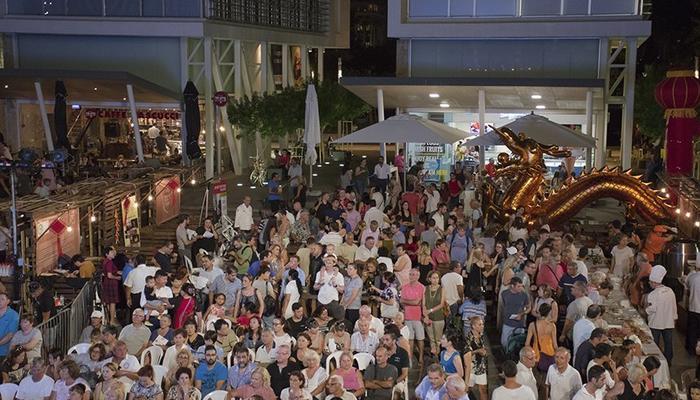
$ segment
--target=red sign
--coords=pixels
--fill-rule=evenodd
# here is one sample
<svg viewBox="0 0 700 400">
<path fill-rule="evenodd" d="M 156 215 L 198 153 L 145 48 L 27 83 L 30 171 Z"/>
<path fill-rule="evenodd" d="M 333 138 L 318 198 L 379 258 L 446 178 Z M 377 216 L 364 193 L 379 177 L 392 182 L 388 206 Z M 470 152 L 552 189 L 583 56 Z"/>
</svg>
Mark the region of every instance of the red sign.
<svg viewBox="0 0 700 400">
<path fill-rule="evenodd" d="M 219 194 L 226 193 L 227 189 L 226 182 L 222 180 L 214 183 L 212 188 L 213 194 Z"/>
<path fill-rule="evenodd" d="M 122 119 L 131 118 L 130 110 L 124 109 L 112 109 L 92 108 L 85 111 L 88 118 L 93 118 L 96 116 L 102 118 L 115 118 Z M 180 120 L 180 111 L 150 110 L 137 110 L 137 118 L 154 119 L 161 119 Z"/>
<path fill-rule="evenodd" d="M 214 94 L 213 99 L 214 102 L 216 106 L 222 107 L 226 105 L 228 101 L 228 94 L 223 91 L 219 91 Z"/>
</svg>

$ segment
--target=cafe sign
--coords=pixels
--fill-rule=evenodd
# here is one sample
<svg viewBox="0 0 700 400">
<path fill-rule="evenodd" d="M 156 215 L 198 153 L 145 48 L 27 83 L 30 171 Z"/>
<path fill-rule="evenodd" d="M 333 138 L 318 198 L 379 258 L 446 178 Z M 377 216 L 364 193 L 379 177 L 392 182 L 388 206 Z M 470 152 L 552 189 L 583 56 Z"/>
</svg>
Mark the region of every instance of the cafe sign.
<svg viewBox="0 0 700 400">
<path fill-rule="evenodd" d="M 103 118 L 124 119 L 131 118 L 131 113 L 129 109 L 106 108 L 89 108 L 91 109 L 86 109 L 85 114 L 90 119 L 97 117 Z M 167 120 L 180 120 L 180 111 L 155 110 L 137 110 L 137 118 Z"/>
</svg>

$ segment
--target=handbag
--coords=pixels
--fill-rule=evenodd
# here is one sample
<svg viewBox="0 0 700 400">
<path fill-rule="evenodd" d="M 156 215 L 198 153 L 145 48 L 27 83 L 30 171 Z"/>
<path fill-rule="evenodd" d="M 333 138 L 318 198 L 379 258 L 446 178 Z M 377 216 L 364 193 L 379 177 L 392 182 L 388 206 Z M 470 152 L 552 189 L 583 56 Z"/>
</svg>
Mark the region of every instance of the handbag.
<svg viewBox="0 0 700 400">
<path fill-rule="evenodd" d="M 539 341 L 539 336 L 537 328 L 536 321 L 534 322 L 535 336 L 535 345 L 534 347 L 536 351 L 536 356 L 538 354 L 537 369 L 542 372 L 547 372 L 550 366 L 554 364 L 555 360 L 553 355 L 548 355 L 542 352 L 540 348 Z"/>
</svg>

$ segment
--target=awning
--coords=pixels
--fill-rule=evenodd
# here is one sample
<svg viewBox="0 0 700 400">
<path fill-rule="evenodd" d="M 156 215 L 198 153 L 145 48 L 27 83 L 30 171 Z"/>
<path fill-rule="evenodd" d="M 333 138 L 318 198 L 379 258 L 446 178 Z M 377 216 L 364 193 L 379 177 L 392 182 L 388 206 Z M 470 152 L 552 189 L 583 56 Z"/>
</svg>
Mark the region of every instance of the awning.
<svg viewBox="0 0 700 400">
<path fill-rule="evenodd" d="M 57 79 L 63 81 L 70 95 L 69 103 L 82 102 L 88 104 L 95 104 L 108 102 L 115 103 L 127 103 L 127 95 L 126 84 L 132 84 L 134 92 L 136 103 L 168 104 L 180 104 L 181 98 L 179 93 L 166 88 L 127 72 L 117 71 L 98 71 L 35 69 L 0 69 L 0 99 L 27 99 L 36 100 L 36 94 L 34 83 L 38 81 L 42 83 L 42 90 L 46 99 L 52 99 L 54 95 L 54 83 Z"/>
<path fill-rule="evenodd" d="M 385 108 L 419 109 L 440 112 L 447 112 L 451 110 L 467 110 L 473 112 L 478 112 L 478 91 L 483 89 L 485 93 L 486 107 L 487 112 L 527 112 L 535 110 L 537 106 L 545 106 L 547 111 L 580 114 L 585 112 L 586 104 L 586 95 L 589 90 L 593 92 L 594 110 L 599 110 L 603 103 L 604 80 L 596 79 L 505 78 L 446 78 L 442 77 L 432 78 L 408 77 L 342 77 L 340 83 L 346 88 L 369 104 L 376 107 L 377 103 L 377 89 L 382 89 Z M 440 108 L 441 103 L 447 104 L 450 108 Z"/>
<path fill-rule="evenodd" d="M 337 140 L 333 143 L 431 143 L 452 144 L 467 137 L 467 133 L 458 129 L 414 115 L 405 114 L 401 114 L 387 119 L 352 133 Z"/>
</svg>

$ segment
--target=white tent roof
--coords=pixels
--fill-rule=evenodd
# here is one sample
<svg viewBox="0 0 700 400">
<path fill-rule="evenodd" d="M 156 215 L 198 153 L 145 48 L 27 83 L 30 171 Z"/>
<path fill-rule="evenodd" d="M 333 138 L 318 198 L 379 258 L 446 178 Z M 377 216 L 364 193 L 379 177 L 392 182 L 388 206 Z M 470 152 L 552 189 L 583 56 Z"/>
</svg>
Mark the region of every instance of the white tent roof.
<svg viewBox="0 0 700 400">
<path fill-rule="evenodd" d="M 467 137 L 467 132 L 436 122 L 417 116 L 406 114 L 400 114 L 357 131 L 351 134 L 338 139 L 334 143 L 433 143 L 452 144 Z"/>
</svg>

